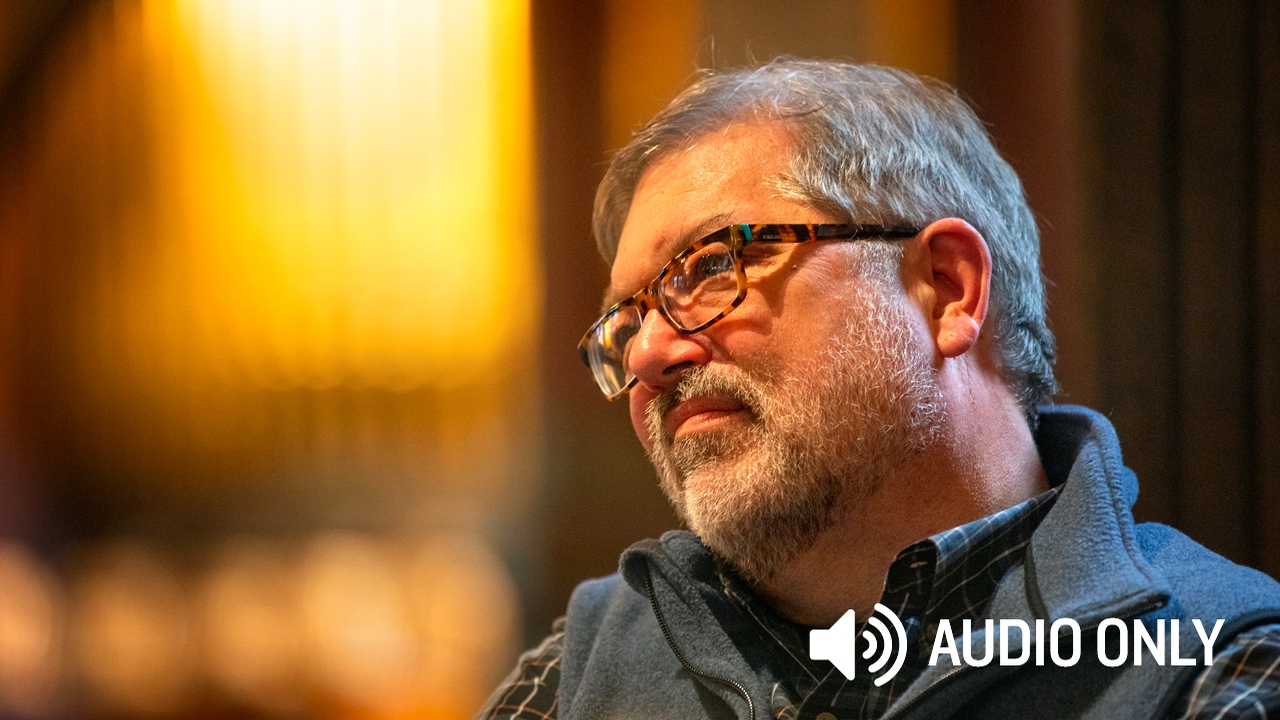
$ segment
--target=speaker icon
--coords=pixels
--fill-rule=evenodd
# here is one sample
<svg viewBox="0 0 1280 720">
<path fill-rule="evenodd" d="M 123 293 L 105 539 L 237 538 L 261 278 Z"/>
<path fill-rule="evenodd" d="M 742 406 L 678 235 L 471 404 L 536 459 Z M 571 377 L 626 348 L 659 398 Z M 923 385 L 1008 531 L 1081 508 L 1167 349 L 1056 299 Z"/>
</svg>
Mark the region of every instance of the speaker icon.
<svg viewBox="0 0 1280 720">
<path fill-rule="evenodd" d="M 884 605 L 877 603 L 874 607 L 875 613 L 867 622 L 867 626 L 861 635 L 865 648 L 862 656 L 865 661 L 879 655 L 867 667 L 867 671 L 874 675 L 889 667 L 872 682 L 878 687 L 888 683 L 901 669 L 907 655 L 907 638 L 904 626 L 895 613 Z M 857 660 L 857 627 L 855 611 L 849 610 L 828 629 L 810 630 L 810 658 L 816 660 L 828 660 L 848 679 L 854 679 Z M 888 624 L 878 616 L 882 615 L 888 620 Z"/>
</svg>

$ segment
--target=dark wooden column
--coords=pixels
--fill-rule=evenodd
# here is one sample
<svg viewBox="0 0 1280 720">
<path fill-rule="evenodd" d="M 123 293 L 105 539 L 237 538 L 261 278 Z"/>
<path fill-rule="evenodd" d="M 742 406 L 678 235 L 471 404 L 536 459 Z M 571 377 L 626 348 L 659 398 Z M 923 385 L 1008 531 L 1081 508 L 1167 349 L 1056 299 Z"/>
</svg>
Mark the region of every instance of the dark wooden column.
<svg viewBox="0 0 1280 720">
<path fill-rule="evenodd" d="M 629 423 L 626 403 L 607 403 L 580 362 L 575 345 L 595 318 L 609 271 L 596 251 L 590 228 L 592 200 L 606 162 L 601 90 L 603 2 L 572 0 L 536 0 L 533 4 L 535 84 L 538 133 L 538 180 L 541 248 L 545 289 L 541 356 L 546 429 L 546 489 L 543 502 L 545 560 L 542 587 L 529 607 L 530 633 L 544 635 L 551 620 L 563 612 L 570 592 L 579 581 L 615 571 L 620 552 L 631 543 L 677 525 Z"/>
<path fill-rule="evenodd" d="M 1088 256 L 1081 252 L 1081 240 L 1075 224 L 1078 158 L 1074 147 L 1078 112 L 1075 89 L 1077 37 L 1075 0 L 960 0 L 957 4 L 956 85 L 988 127 L 1000 152 L 1019 173 L 1040 229 L 1044 272 L 1048 278 L 1049 320 L 1058 341 L 1059 357 L 1056 371 L 1062 390 L 1058 401 L 1092 405 L 1098 401 L 1096 343 L 1087 319 L 1091 315 L 1094 275 Z"/>
<path fill-rule="evenodd" d="M 1256 447 L 1257 453 L 1256 482 L 1257 493 L 1254 515 L 1257 520 L 1258 567 L 1275 577 L 1280 577 L 1280 2 L 1263 2 L 1257 18 L 1257 98 L 1252 108 L 1257 122 L 1256 158 L 1255 225 L 1258 240 L 1255 257 L 1256 305 L 1254 316 L 1257 343 L 1255 353 L 1258 382 L 1255 403 L 1257 424 Z"/>
<path fill-rule="evenodd" d="M 1277 11 L 1274 3 L 1257 0 L 1226 0 L 1214 4 L 1081 1 L 1082 227 L 1084 250 L 1100 270 L 1095 324 L 1099 343 L 1101 408 L 1113 417 L 1124 443 L 1127 461 L 1143 481 L 1139 515 L 1172 523 L 1227 557 L 1277 573 L 1280 568 L 1277 433 L 1280 405 L 1277 401 L 1277 269 L 1277 148 Z"/>
</svg>

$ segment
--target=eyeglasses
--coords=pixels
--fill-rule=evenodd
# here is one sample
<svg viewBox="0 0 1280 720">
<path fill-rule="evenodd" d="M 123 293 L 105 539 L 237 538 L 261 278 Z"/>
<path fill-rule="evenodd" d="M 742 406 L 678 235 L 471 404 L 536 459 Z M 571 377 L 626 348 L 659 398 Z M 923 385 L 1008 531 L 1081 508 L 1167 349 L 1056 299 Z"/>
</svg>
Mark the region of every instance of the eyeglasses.
<svg viewBox="0 0 1280 720">
<path fill-rule="evenodd" d="M 743 260 L 743 248 L 754 243 L 781 243 L 794 244 L 818 241 L 851 241 L 871 239 L 900 239 L 913 237 L 921 231 L 916 227 L 842 224 L 735 224 L 719 230 L 695 242 L 668 262 L 653 280 L 633 296 L 614 305 L 590 327 L 579 344 L 581 358 L 608 399 L 613 400 L 626 393 L 637 382 L 629 361 L 632 341 L 640 331 L 647 312 L 656 309 L 669 324 L 682 334 L 693 334 L 706 329 L 729 314 L 745 300 L 747 292 L 747 278 Z"/>
</svg>

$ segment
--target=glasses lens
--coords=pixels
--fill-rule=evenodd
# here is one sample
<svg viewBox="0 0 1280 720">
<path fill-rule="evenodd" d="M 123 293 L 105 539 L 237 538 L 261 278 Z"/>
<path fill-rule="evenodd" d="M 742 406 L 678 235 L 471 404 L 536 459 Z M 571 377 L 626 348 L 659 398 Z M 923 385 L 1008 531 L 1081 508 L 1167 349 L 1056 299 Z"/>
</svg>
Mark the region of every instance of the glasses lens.
<svg viewBox="0 0 1280 720">
<path fill-rule="evenodd" d="M 712 319 L 734 304 L 740 290 L 739 280 L 731 249 L 723 243 L 713 243 L 704 247 L 696 249 L 675 263 L 661 282 L 660 295 L 664 308 L 675 323 L 685 330 L 690 330 Z"/>
<path fill-rule="evenodd" d="M 590 368 L 597 383 L 606 396 L 613 397 L 619 394 L 630 381 L 627 359 L 632 341 L 640 330 L 643 319 L 639 309 L 634 306 L 624 306 L 609 313 L 596 324 L 589 333 L 583 351 L 583 359 Z"/>
</svg>

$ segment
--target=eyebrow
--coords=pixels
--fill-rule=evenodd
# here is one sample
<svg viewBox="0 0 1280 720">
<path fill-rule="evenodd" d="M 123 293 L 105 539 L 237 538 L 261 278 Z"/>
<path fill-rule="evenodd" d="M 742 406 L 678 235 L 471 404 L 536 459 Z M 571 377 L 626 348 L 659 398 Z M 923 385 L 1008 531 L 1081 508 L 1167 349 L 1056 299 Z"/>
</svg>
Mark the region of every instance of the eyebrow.
<svg viewBox="0 0 1280 720">
<path fill-rule="evenodd" d="M 700 239 L 729 224 L 730 215 L 726 213 L 720 213 L 707 218 L 682 233 L 672 242 L 662 241 L 659 246 L 661 252 L 672 258 Z M 635 294 L 640 288 L 624 293 L 619 292 L 610 284 L 605 291 L 600 312 L 604 313 L 614 305 Z"/>
</svg>

